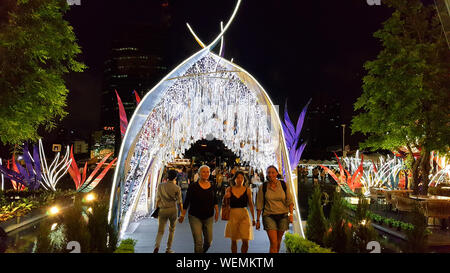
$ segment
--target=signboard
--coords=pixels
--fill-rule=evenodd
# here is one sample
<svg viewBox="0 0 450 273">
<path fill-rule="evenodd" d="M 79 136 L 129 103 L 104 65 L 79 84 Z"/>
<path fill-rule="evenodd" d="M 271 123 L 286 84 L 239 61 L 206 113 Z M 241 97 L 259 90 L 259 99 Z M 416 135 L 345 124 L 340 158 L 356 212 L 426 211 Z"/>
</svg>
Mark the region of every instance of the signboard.
<svg viewBox="0 0 450 273">
<path fill-rule="evenodd" d="M 167 164 L 172 166 L 175 165 L 190 165 L 191 163 L 190 159 L 176 159 L 172 162 L 170 162 Z"/>
<path fill-rule="evenodd" d="M 61 144 L 53 144 L 52 149 L 53 152 L 61 152 Z"/>
<path fill-rule="evenodd" d="M 81 0 L 67 0 L 68 5 L 70 6 L 75 5 L 80 6 L 81 4 Z"/>
</svg>

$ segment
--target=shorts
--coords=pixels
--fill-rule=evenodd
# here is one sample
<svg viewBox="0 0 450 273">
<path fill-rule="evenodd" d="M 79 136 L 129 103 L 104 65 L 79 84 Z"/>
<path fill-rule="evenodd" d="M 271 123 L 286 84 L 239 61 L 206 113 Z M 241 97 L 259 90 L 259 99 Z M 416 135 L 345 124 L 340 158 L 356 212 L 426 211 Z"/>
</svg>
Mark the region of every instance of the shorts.
<svg viewBox="0 0 450 273">
<path fill-rule="evenodd" d="M 289 219 L 288 214 L 282 214 L 283 216 L 280 215 L 281 217 L 273 215 L 274 216 L 268 215 L 263 216 L 263 222 L 264 230 L 271 230 L 284 231 L 289 230 Z"/>
</svg>

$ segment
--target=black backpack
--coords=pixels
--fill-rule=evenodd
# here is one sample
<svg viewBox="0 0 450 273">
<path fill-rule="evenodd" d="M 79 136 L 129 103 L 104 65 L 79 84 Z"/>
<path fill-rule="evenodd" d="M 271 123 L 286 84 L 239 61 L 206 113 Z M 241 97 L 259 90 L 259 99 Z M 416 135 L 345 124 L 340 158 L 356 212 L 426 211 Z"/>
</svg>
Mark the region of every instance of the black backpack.
<svg viewBox="0 0 450 273">
<path fill-rule="evenodd" d="M 177 181 L 178 187 L 179 185 L 182 190 L 187 190 L 189 186 L 187 179 L 187 175 L 183 173 L 181 173 L 177 175 Z"/>
</svg>

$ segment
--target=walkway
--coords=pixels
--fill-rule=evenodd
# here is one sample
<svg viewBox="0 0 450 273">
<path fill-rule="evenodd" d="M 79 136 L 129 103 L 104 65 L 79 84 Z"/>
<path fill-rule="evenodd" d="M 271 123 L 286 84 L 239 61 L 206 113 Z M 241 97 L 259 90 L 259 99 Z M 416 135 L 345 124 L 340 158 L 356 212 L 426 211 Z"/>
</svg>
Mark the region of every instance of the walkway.
<svg viewBox="0 0 450 273">
<path fill-rule="evenodd" d="M 158 223 L 157 219 L 151 218 L 147 218 L 135 223 L 131 223 L 123 238 L 131 238 L 137 240 L 135 248 L 135 253 L 152 253 L 158 228 Z M 182 224 L 177 223 L 172 249 L 177 253 L 194 253 L 194 247 L 192 235 L 187 217 Z M 230 249 L 231 243 L 230 239 L 224 237 L 224 233 L 226 222 L 219 219 L 218 223 L 214 223 L 213 230 L 213 241 L 208 253 L 231 253 Z M 266 233 L 262 228 L 258 231 L 254 229 L 254 240 L 249 242 L 249 253 L 268 253 L 270 244 Z M 160 252 L 165 252 L 168 234 L 168 223 L 161 243 Z M 285 247 L 283 243 L 280 252 L 285 253 Z M 241 242 L 238 242 L 238 252 L 240 252 Z"/>
</svg>

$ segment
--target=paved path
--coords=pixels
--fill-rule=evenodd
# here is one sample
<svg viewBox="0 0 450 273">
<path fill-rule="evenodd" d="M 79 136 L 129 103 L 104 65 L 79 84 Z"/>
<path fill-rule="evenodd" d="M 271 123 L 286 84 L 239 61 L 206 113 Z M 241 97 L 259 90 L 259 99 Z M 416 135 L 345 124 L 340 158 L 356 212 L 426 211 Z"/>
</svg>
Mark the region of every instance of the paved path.
<svg viewBox="0 0 450 273">
<path fill-rule="evenodd" d="M 158 223 L 157 219 L 147 218 L 135 223 L 131 223 L 123 238 L 132 238 L 138 240 L 135 249 L 135 253 L 152 253 L 158 228 Z M 181 224 L 177 222 L 172 249 L 177 253 L 194 253 L 194 247 L 192 235 L 187 217 Z M 224 237 L 224 233 L 226 222 L 219 219 L 218 223 L 214 223 L 213 230 L 213 241 L 208 253 L 231 253 L 231 243 L 230 239 Z M 254 230 L 254 240 L 249 242 L 249 253 L 268 253 L 270 244 L 266 233 L 261 227 L 260 231 Z M 160 252 L 165 252 L 168 234 L 168 223 L 160 246 Z M 284 244 L 282 244 L 280 252 L 286 252 Z M 238 252 L 240 252 L 241 242 L 238 242 Z"/>
</svg>

